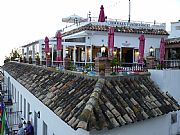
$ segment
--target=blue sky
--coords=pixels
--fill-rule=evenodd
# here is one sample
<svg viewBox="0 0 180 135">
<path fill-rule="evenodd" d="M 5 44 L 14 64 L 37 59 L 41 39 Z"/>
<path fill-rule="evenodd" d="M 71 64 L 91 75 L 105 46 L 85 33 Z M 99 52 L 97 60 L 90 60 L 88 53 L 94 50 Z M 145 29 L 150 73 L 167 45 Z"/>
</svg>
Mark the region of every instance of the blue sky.
<svg viewBox="0 0 180 135">
<path fill-rule="evenodd" d="M 0 15 L 1 19 L 0 24 L 0 37 L 1 41 L 0 48 L 0 65 L 2 65 L 4 60 L 5 56 L 9 56 L 10 51 L 14 48 L 18 48 L 18 47 L 29 43 L 39 39 L 44 39 L 45 36 L 51 37 L 54 36 L 57 30 L 65 26 L 65 24 L 61 21 L 63 17 L 66 17 L 71 15 L 76 14 L 83 17 L 87 17 L 87 13 L 91 10 L 92 16 L 97 17 L 100 9 L 100 5 L 103 4 L 105 9 L 105 15 L 109 18 L 128 20 L 128 14 L 129 0 L 75 0 L 77 1 L 69 0 L 62 1 L 58 0 L 14 0 L 16 1 L 8 0 L 0 0 Z M 170 22 L 174 22 L 180 20 L 180 16 L 178 14 L 180 11 L 180 0 L 153 0 L 149 1 L 145 0 L 131 0 L 131 20 L 139 21 L 152 22 L 155 20 L 157 21 L 155 22 L 166 23 L 168 32 L 170 29 Z"/>
</svg>

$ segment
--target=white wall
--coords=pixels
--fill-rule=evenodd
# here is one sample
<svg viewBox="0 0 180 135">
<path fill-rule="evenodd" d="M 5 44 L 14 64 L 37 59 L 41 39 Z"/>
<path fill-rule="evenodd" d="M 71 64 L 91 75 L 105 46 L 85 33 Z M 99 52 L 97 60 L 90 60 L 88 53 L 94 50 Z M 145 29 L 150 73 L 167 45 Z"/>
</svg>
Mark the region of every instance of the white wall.
<svg viewBox="0 0 180 135">
<path fill-rule="evenodd" d="M 169 38 L 175 38 L 180 37 L 180 29 L 178 30 L 176 30 L 176 26 L 180 27 L 180 21 L 178 22 L 172 22 L 171 25 L 171 30 Z"/>
<path fill-rule="evenodd" d="M 169 119 L 170 115 L 165 115 L 161 116 L 154 118 L 139 122 L 138 122 L 131 124 L 120 127 L 118 127 L 114 129 L 110 130 L 98 131 L 94 131 L 90 132 L 90 135 L 169 135 L 169 133 L 171 129 L 167 127 L 169 127 Z"/>
<path fill-rule="evenodd" d="M 119 48 L 124 47 L 130 47 L 134 48 L 139 49 L 139 39 L 138 39 L 141 34 L 124 33 L 119 33 L 115 32 L 114 42 L 114 46 Z M 145 35 L 145 48 L 144 53 L 145 51 L 145 56 L 148 55 L 149 51 L 149 49 L 152 45 L 153 48 L 160 48 L 160 41 L 163 36 L 166 40 L 167 36 L 165 35 L 146 35 L 145 33 L 144 37 Z M 95 32 L 97 33 L 92 36 L 91 37 L 91 41 L 92 45 L 101 46 L 104 44 L 106 47 L 108 44 L 108 34 L 107 32 L 103 32 L 99 31 L 101 32 Z M 128 45 L 129 46 L 125 46 L 124 43 L 127 43 Z"/>
<path fill-rule="evenodd" d="M 38 112 L 39 110 L 40 112 L 40 118 L 37 119 L 37 135 L 43 135 L 42 132 L 43 121 L 47 124 L 48 130 L 48 135 L 53 135 L 53 133 L 56 135 L 89 135 L 89 132 L 85 131 L 86 130 L 81 130 L 79 129 L 76 131 L 69 126 L 63 121 L 54 113 L 40 101 L 33 95 L 24 87 L 13 78 L 6 72 L 5 71 L 5 76 L 8 77 L 10 77 L 10 80 L 11 82 L 19 93 L 22 94 L 23 98 L 23 103 L 24 101 L 24 97 L 26 100 L 26 113 L 27 111 L 27 104 L 29 101 L 30 105 L 30 110 L 32 113 L 32 115 L 30 119 L 34 119 L 34 111 Z M 24 111 L 24 109 L 21 110 Z M 24 114 L 24 112 L 21 113 Z M 24 103 L 23 106 L 24 108 Z"/>
<path fill-rule="evenodd" d="M 165 69 L 163 70 L 149 70 L 150 74 L 151 72 L 151 77 L 153 81 L 155 81 L 157 83 L 161 90 L 166 92 L 167 90 L 180 104 L 180 70 L 176 69 L 178 70 Z"/>
<path fill-rule="evenodd" d="M 162 70 L 149 70 L 149 71 L 151 74 L 151 79 L 155 82 L 157 83 L 161 90 L 165 92 L 168 91 L 168 93 L 174 97 L 178 102 L 179 104 L 180 102 L 180 70 L 173 70 L 169 69 L 166 69 Z M 177 115 L 177 123 L 176 123 L 172 125 L 171 126 L 172 133 L 176 133 L 178 130 L 180 133 L 180 113 L 178 110 Z"/>
</svg>

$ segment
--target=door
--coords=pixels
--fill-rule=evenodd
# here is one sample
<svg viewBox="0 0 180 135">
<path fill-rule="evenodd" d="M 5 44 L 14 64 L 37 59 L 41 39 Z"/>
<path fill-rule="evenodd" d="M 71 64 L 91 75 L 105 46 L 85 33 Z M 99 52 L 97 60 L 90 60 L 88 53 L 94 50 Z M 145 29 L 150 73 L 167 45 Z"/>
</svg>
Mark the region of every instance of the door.
<svg viewBox="0 0 180 135">
<path fill-rule="evenodd" d="M 129 48 L 123 47 L 122 50 L 122 62 L 123 66 L 131 66 L 133 62 L 133 48 Z"/>
</svg>

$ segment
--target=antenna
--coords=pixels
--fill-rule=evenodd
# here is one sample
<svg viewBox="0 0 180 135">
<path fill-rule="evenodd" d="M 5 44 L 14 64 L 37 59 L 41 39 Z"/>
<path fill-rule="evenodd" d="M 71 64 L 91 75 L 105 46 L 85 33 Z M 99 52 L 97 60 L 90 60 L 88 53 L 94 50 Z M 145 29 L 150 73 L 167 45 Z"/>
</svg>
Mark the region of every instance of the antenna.
<svg viewBox="0 0 180 135">
<path fill-rule="evenodd" d="M 130 23 L 130 16 L 131 8 L 131 4 L 130 0 L 129 1 L 129 18 L 128 22 Z"/>
</svg>

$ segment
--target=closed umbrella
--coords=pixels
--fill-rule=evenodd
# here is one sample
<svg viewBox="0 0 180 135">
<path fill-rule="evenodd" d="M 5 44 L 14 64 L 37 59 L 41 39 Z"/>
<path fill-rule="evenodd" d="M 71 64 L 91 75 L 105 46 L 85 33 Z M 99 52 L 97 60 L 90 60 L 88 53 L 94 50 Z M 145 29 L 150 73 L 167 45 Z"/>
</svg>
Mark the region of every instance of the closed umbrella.
<svg viewBox="0 0 180 135">
<path fill-rule="evenodd" d="M 48 66 L 48 59 L 49 47 L 49 41 L 48 37 L 45 37 L 45 41 L 44 39 L 45 45 L 45 50 L 44 50 L 46 54 L 46 66 Z"/>
<path fill-rule="evenodd" d="M 45 45 L 45 50 L 44 50 L 46 54 L 49 52 L 49 41 L 48 37 L 45 37 L 45 41 L 44 39 Z"/>
<path fill-rule="evenodd" d="M 104 13 L 104 9 L 103 5 L 101 5 L 100 10 L 100 12 L 98 22 L 105 22 L 105 18 L 106 18 Z"/>
<path fill-rule="evenodd" d="M 138 62 L 139 64 L 143 64 L 144 62 L 144 52 L 145 42 L 145 38 L 143 34 L 139 37 L 139 58 Z"/>
<path fill-rule="evenodd" d="M 165 52 L 165 45 L 164 38 L 161 38 L 160 45 L 160 64 L 162 64 L 164 60 Z"/>
<path fill-rule="evenodd" d="M 57 62 L 62 61 L 61 55 L 62 45 L 62 36 L 60 32 L 58 32 L 56 36 L 57 40 L 57 54 L 56 61 L 59 61 Z"/>
<path fill-rule="evenodd" d="M 108 53 L 109 56 L 113 56 L 114 46 L 114 28 L 113 27 L 109 27 L 108 36 L 108 49 L 109 55 Z"/>
</svg>

